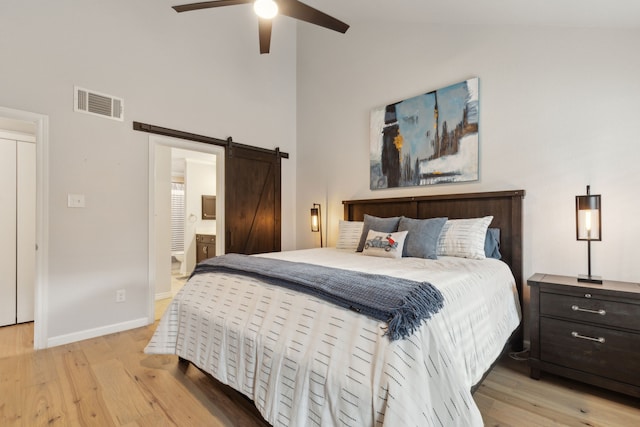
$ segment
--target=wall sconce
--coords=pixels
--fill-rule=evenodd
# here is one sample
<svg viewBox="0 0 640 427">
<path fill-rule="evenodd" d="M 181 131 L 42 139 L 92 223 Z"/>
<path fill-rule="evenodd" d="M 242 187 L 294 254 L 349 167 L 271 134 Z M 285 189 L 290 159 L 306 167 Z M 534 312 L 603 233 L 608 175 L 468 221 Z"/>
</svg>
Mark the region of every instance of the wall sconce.
<svg viewBox="0 0 640 427">
<path fill-rule="evenodd" d="M 311 209 L 311 232 L 320 232 L 320 239 L 321 247 L 323 247 L 322 225 L 321 224 L 321 211 L 320 204 L 314 203 Z"/>
<path fill-rule="evenodd" d="M 591 241 L 601 241 L 601 195 L 590 195 L 590 187 L 588 184 L 586 188 L 587 195 L 576 196 L 576 235 L 578 241 L 587 241 L 588 257 L 588 275 L 578 275 L 578 281 L 583 282 L 599 284 L 603 283 L 601 277 L 591 275 L 591 249 L 590 247 Z"/>
</svg>

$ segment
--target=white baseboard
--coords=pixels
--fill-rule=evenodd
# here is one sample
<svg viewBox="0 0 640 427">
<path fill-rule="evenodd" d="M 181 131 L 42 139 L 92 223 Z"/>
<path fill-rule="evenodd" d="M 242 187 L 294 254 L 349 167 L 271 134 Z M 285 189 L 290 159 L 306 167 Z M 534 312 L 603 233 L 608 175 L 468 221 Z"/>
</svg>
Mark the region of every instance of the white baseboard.
<svg viewBox="0 0 640 427">
<path fill-rule="evenodd" d="M 48 338 L 47 343 L 47 347 L 52 347 L 71 343 L 83 340 L 119 332 L 149 325 L 148 318 L 145 317 L 129 321 L 101 327 L 53 337 Z"/>
<path fill-rule="evenodd" d="M 174 294 L 170 291 L 168 292 L 156 293 L 155 296 L 155 300 L 159 300 L 163 299 L 172 298 L 174 297 Z"/>
</svg>

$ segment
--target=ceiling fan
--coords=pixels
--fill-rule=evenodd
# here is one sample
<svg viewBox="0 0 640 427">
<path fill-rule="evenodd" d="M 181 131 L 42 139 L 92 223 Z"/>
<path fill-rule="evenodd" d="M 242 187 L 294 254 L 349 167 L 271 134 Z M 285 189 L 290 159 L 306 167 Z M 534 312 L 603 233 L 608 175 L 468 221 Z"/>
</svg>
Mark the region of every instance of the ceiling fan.
<svg viewBox="0 0 640 427">
<path fill-rule="evenodd" d="M 237 5 L 241 4 L 254 3 L 254 10 L 259 18 L 259 42 L 261 54 L 269 53 L 271 36 L 272 23 L 271 19 L 277 15 L 277 13 L 336 31 L 344 34 L 350 26 L 335 18 L 305 4 L 297 0 L 278 0 L 277 2 L 273 0 L 217 0 L 174 6 L 172 8 L 178 12 L 183 12 L 218 7 Z"/>
</svg>

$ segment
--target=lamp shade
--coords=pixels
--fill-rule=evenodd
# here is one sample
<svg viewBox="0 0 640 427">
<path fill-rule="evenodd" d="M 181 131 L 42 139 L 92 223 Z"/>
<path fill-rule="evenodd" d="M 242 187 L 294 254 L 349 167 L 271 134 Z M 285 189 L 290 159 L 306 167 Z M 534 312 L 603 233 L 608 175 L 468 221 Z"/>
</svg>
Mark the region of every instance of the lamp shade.
<svg viewBox="0 0 640 427">
<path fill-rule="evenodd" d="M 601 195 L 590 195 L 590 187 L 588 184 L 586 188 L 587 195 L 576 196 L 576 238 L 580 241 L 587 241 L 588 275 L 578 275 L 578 281 L 596 284 L 602 284 L 603 282 L 599 276 L 592 276 L 591 271 L 591 241 L 601 241 Z"/>
<path fill-rule="evenodd" d="M 576 234 L 577 240 L 601 241 L 601 195 L 588 195 L 576 196 Z"/>
</svg>

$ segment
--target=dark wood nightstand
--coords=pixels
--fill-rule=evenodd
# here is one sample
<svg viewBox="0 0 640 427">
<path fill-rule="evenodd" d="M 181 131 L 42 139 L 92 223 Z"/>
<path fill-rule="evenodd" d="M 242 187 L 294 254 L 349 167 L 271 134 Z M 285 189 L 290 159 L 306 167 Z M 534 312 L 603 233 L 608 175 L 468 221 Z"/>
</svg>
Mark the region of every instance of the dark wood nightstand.
<svg viewBox="0 0 640 427">
<path fill-rule="evenodd" d="M 532 378 L 539 379 L 542 370 L 640 398 L 640 284 L 605 280 L 601 285 L 578 282 L 576 277 L 550 275 L 537 273 L 527 280 L 530 290 L 530 366 Z"/>
</svg>

